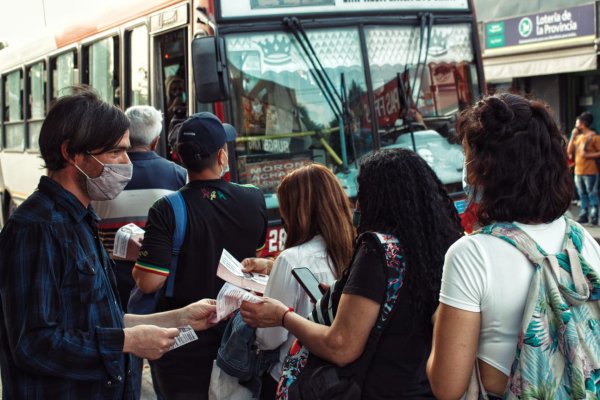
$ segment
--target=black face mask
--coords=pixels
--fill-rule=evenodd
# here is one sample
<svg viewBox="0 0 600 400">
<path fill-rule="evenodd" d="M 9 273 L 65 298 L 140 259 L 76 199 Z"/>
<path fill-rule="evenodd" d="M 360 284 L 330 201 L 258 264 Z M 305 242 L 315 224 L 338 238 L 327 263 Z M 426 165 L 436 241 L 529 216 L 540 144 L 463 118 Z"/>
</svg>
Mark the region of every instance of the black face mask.
<svg viewBox="0 0 600 400">
<path fill-rule="evenodd" d="M 352 222 L 354 227 L 358 229 L 360 225 L 361 215 L 361 213 L 359 209 L 355 209 L 354 211 L 353 209 Z"/>
</svg>

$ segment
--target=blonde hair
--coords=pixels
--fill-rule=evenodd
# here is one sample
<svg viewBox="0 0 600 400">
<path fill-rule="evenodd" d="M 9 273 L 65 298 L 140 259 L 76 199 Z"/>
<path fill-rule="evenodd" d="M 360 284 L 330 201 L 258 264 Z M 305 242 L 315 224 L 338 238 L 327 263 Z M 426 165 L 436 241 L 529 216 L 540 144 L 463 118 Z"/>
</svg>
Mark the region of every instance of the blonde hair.
<svg viewBox="0 0 600 400">
<path fill-rule="evenodd" d="M 277 190 L 281 215 L 286 225 L 287 236 L 285 247 L 288 248 L 299 245 L 308 241 L 318 234 L 322 235 L 332 264 L 332 271 L 337 278 L 341 277 L 342 273 L 349 265 L 352 255 L 353 242 L 355 233 L 353 226 L 349 200 L 334 174 L 325 166 L 318 164 L 311 164 L 292 171 L 283 178 Z"/>
</svg>

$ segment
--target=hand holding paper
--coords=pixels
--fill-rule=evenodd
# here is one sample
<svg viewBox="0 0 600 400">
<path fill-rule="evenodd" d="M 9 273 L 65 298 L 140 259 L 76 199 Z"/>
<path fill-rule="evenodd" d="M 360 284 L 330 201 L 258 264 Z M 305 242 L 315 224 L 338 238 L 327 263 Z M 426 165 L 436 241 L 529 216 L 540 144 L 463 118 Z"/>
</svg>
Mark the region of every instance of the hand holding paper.
<svg viewBox="0 0 600 400">
<path fill-rule="evenodd" d="M 264 293 L 269 277 L 266 275 L 249 272 L 244 272 L 244 268 L 242 264 L 225 249 L 224 249 L 221 256 L 217 270 L 217 276 L 226 281 L 244 289 L 251 290 L 260 293 Z"/>
<path fill-rule="evenodd" d="M 224 319 L 240 307 L 240 306 L 243 301 L 247 301 L 253 303 L 258 303 L 263 302 L 261 298 L 243 289 L 229 283 L 225 283 L 217 297 L 216 313 L 216 317 L 208 322 L 215 323 Z"/>
<path fill-rule="evenodd" d="M 141 247 L 141 243 L 143 239 L 145 232 L 143 229 L 132 223 L 120 227 L 115 236 L 113 251 L 113 257 L 132 261 L 136 261 L 139 255 L 139 251 Z"/>
</svg>

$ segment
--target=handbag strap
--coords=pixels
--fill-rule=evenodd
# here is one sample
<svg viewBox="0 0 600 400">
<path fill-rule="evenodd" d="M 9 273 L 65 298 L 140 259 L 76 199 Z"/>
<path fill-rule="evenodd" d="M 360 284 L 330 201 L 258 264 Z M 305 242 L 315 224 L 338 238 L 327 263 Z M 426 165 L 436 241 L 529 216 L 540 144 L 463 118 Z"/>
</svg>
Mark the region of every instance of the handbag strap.
<svg viewBox="0 0 600 400">
<path fill-rule="evenodd" d="M 175 219 L 175 225 L 172 242 L 172 255 L 169 274 L 167 278 L 165 293 L 165 297 L 172 298 L 174 293 L 174 284 L 176 272 L 178 264 L 178 258 L 185 236 L 187 224 L 187 211 L 184 199 L 180 191 L 176 191 L 165 196 L 165 198 L 172 209 Z"/>
<path fill-rule="evenodd" d="M 382 255 L 386 266 L 386 274 L 387 280 L 385 301 L 382 305 L 376 322 L 370 333 L 362 355 L 354 366 L 354 380 L 362 387 L 368 369 L 374 356 L 380 339 L 387 325 L 397 310 L 399 292 L 403 284 L 406 267 L 406 261 L 403 255 L 403 250 L 397 238 L 392 235 L 373 232 L 367 232 L 362 234 L 358 241 L 363 240 L 367 237 L 371 237 L 375 239 L 383 253 Z"/>
</svg>

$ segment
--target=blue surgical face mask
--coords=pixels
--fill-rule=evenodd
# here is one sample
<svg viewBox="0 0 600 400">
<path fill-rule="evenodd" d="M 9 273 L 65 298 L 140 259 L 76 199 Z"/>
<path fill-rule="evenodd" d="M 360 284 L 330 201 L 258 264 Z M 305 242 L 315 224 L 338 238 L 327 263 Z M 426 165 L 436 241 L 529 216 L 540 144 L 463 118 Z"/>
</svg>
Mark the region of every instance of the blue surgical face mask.
<svg viewBox="0 0 600 400">
<path fill-rule="evenodd" d="M 467 163 L 465 158 L 465 162 L 463 166 L 462 175 L 462 183 L 463 189 L 467 197 L 469 203 L 473 202 L 478 204 L 481 199 L 481 192 L 479 189 L 475 197 L 475 191 L 473 186 L 468 182 L 467 175 L 467 166 L 472 160 Z"/>
</svg>

